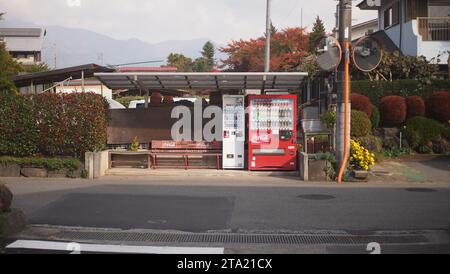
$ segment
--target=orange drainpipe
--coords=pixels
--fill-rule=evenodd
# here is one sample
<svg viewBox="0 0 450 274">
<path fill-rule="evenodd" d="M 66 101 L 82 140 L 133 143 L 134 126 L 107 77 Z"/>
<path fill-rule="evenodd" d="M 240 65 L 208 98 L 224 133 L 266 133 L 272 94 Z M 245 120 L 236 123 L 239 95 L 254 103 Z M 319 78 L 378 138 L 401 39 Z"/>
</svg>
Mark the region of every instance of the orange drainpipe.
<svg viewBox="0 0 450 274">
<path fill-rule="evenodd" d="M 350 49 L 350 45 L 349 41 L 345 41 L 345 50 L 346 54 L 345 59 L 345 84 L 344 107 L 344 157 L 341 164 L 338 175 L 338 183 L 342 185 L 342 180 L 343 176 L 349 157 L 349 146 L 348 148 L 349 141 L 348 137 L 349 127 L 349 107 L 350 87 L 349 82 L 350 84 L 349 73 L 350 59 L 350 55 L 349 51 Z"/>
</svg>

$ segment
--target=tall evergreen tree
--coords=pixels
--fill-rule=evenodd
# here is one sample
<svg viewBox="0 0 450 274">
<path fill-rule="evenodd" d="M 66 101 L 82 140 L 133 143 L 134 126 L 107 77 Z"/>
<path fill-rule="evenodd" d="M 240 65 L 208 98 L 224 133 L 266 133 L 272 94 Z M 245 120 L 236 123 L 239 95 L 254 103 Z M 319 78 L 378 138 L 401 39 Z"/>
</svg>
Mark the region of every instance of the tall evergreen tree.
<svg viewBox="0 0 450 274">
<path fill-rule="evenodd" d="M 15 91 L 17 90 L 12 79 L 13 76 L 17 74 L 22 70 L 21 65 L 14 60 L 13 59 L 7 50 L 4 42 L 0 38 L 0 92 L 9 91 Z M 2 20 L 4 13 L 0 13 L 0 20 Z"/>
<path fill-rule="evenodd" d="M 187 57 L 182 54 L 174 53 L 170 53 L 168 57 L 167 58 L 167 65 L 172 67 L 176 67 L 180 72 L 192 72 L 192 66 L 193 64 L 192 59 Z"/>
<path fill-rule="evenodd" d="M 314 46 L 318 38 L 325 36 L 326 34 L 325 28 L 323 22 L 320 18 L 321 17 L 317 16 L 315 22 L 313 26 L 312 33 L 311 33 L 308 45 L 309 47 L 309 51 L 312 52 L 314 51 Z"/>
<path fill-rule="evenodd" d="M 201 52 L 202 56 L 206 61 L 209 67 L 209 70 L 212 70 L 214 67 L 216 62 L 215 59 L 215 48 L 212 42 L 211 41 L 207 41 L 203 47 Z"/>
</svg>

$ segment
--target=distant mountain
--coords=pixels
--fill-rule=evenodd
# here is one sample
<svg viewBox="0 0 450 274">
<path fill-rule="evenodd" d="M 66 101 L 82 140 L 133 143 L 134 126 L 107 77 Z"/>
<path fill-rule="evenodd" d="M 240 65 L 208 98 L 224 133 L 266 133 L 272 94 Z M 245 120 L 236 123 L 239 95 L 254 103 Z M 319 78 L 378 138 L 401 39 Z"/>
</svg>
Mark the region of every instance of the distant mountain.
<svg viewBox="0 0 450 274">
<path fill-rule="evenodd" d="M 108 36 L 87 30 L 57 26 L 40 26 L 47 30 L 47 34 L 44 40 L 43 53 L 43 61 L 53 68 L 55 64 L 55 56 L 56 58 L 56 66 L 59 68 L 91 63 L 111 65 L 157 60 L 164 60 L 164 63 L 147 64 L 157 66 L 164 64 L 167 57 L 171 52 L 181 53 L 192 58 L 197 58 L 200 54 L 203 44 L 209 39 L 204 38 L 189 40 L 181 40 L 165 41 L 160 43 L 152 44 L 137 39 L 121 40 L 114 39 Z M 0 27 L 37 27 L 35 25 L 20 21 L 5 21 L 0 22 Z M 224 56 L 218 56 L 219 59 Z"/>
</svg>

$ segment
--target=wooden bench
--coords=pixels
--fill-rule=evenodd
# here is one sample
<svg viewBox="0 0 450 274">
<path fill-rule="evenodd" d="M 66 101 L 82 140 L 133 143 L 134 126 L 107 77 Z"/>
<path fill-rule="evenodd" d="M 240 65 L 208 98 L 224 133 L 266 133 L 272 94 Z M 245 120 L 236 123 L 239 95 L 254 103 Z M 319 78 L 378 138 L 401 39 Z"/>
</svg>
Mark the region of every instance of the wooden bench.
<svg viewBox="0 0 450 274">
<path fill-rule="evenodd" d="M 160 168 L 174 168 L 195 169 L 220 169 L 221 165 L 222 149 L 222 142 L 205 142 L 183 141 L 178 142 L 176 141 L 152 141 L 151 146 L 151 151 L 152 165 L 153 169 Z M 163 158 L 166 159 L 174 159 L 179 161 L 174 163 L 163 165 L 159 164 L 159 160 Z M 204 157 L 214 157 L 215 161 L 215 165 L 204 165 Z M 201 159 L 202 163 L 201 165 L 191 165 L 190 162 L 193 158 Z M 182 161 L 182 165 L 178 164 Z"/>
<path fill-rule="evenodd" d="M 151 151 L 147 150 L 143 151 L 135 151 L 137 152 L 122 150 L 112 150 L 110 151 L 109 152 L 109 169 L 113 168 L 115 163 L 118 164 L 128 165 L 133 166 L 148 166 L 149 170 L 151 167 Z M 137 160 L 114 160 L 112 155 L 138 156 L 142 156 L 142 155 L 146 156 L 147 161 Z"/>
</svg>

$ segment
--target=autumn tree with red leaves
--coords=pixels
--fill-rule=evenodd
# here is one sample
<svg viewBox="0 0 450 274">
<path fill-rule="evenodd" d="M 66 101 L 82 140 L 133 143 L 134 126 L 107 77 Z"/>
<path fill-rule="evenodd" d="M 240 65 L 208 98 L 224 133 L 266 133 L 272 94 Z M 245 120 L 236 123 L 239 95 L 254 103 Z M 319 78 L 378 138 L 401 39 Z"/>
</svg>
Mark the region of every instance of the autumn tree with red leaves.
<svg viewBox="0 0 450 274">
<path fill-rule="evenodd" d="M 273 34 L 271 38 L 271 61 L 270 70 L 276 72 L 298 71 L 300 65 L 308 55 L 308 51 L 309 35 L 304 28 L 286 28 Z M 265 36 L 262 36 L 256 39 L 233 41 L 226 46 L 219 49 L 222 52 L 227 54 L 228 58 L 222 61 L 222 68 L 228 71 L 239 72 L 259 72 L 264 71 Z"/>
</svg>

